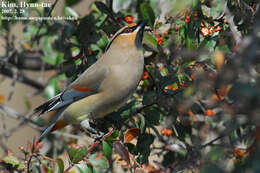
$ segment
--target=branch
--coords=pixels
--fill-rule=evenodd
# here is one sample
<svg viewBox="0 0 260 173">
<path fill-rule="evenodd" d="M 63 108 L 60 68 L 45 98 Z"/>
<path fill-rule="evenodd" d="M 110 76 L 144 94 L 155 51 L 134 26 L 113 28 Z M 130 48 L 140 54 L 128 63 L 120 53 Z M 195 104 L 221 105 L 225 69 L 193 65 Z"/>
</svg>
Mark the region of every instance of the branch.
<svg viewBox="0 0 260 173">
<path fill-rule="evenodd" d="M 24 52 L 20 53 L 17 53 L 9 58 L 7 62 L 13 65 L 19 69 L 30 70 L 38 71 L 42 70 L 42 66 L 44 66 L 44 70 L 51 70 L 55 69 L 55 66 L 50 65 L 44 62 L 41 57 L 42 56 L 40 53 L 36 52 Z M 0 58 L 1 60 L 2 58 L 2 57 Z"/>
<path fill-rule="evenodd" d="M 242 34 L 238 31 L 236 26 L 233 21 L 234 16 L 232 16 L 230 11 L 229 10 L 227 6 L 225 9 L 225 13 L 226 19 L 230 27 L 230 29 L 234 39 L 235 39 L 236 43 L 237 46 L 239 43 L 241 43 L 242 38 Z"/>
<path fill-rule="evenodd" d="M 42 90 L 46 87 L 40 83 L 36 81 L 31 79 L 23 74 L 24 73 L 19 72 L 15 73 L 14 71 L 9 68 L 8 69 L 5 65 L 2 65 L 1 69 L 0 67 L 0 73 L 8 77 L 12 78 L 16 76 L 17 81 L 18 81 L 25 84 L 30 86 L 38 90 Z"/>
</svg>

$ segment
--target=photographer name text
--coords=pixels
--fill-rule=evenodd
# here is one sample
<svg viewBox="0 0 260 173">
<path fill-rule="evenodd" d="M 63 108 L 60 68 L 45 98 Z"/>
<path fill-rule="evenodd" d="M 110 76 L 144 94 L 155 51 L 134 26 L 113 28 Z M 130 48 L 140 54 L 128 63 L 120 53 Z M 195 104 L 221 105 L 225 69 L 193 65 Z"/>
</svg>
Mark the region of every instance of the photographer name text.
<svg viewBox="0 0 260 173">
<path fill-rule="evenodd" d="M 15 3 L 7 1 L 1 1 L 0 3 L 0 7 L 3 8 L 20 8 L 18 7 L 23 8 L 32 8 L 36 7 L 45 8 L 49 7 L 50 8 L 52 4 L 50 3 L 45 2 L 37 3 L 28 3 L 24 1 L 18 2 L 20 3 Z"/>
</svg>

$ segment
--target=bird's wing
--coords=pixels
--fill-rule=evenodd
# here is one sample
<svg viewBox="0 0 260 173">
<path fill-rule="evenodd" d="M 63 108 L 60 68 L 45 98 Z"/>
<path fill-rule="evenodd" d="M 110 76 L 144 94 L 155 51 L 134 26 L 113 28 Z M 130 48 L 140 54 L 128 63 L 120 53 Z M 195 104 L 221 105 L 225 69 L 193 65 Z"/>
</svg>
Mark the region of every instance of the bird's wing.
<svg viewBox="0 0 260 173">
<path fill-rule="evenodd" d="M 75 80 L 75 81 L 71 83 L 65 91 L 69 89 L 75 89 L 79 91 L 88 91 L 89 89 L 92 90 L 98 90 L 99 87 L 109 73 L 109 69 L 108 67 L 103 65 L 102 62 L 102 60 L 100 59 L 94 64 L 90 67 Z"/>
<path fill-rule="evenodd" d="M 100 67 L 98 68 L 94 66 L 95 64 L 92 66 L 82 74 L 61 93 L 39 106 L 34 110 L 35 113 L 39 112 L 41 114 L 62 108 L 63 107 L 69 105 L 74 102 L 81 99 L 98 92 L 99 87 L 102 83 L 108 74 L 109 73 L 109 69 L 105 67 Z"/>
</svg>

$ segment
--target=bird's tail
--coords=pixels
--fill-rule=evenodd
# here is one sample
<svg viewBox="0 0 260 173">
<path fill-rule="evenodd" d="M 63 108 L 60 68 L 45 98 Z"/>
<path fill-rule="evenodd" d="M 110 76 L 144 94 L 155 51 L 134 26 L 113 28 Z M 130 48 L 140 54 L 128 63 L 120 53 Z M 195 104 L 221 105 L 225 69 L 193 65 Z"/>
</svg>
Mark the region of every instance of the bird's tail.
<svg viewBox="0 0 260 173">
<path fill-rule="evenodd" d="M 43 114 L 50 111 L 53 107 L 61 101 L 61 97 L 60 96 L 61 94 L 58 95 L 52 98 L 46 102 L 34 109 L 34 113 L 39 113 L 39 115 Z"/>
<path fill-rule="evenodd" d="M 48 126 L 43 132 L 39 138 L 38 140 L 39 142 L 42 141 L 42 140 L 48 133 L 57 129 L 59 129 L 66 126 L 67 125 L 69 124 L 65 122 L 61 120 L 60 120 L 62 116 L 64 111 L 67 107 L 68 106 L 65 106 L 57 110 L 53 116 L 52 117 Z"/>
</svg>

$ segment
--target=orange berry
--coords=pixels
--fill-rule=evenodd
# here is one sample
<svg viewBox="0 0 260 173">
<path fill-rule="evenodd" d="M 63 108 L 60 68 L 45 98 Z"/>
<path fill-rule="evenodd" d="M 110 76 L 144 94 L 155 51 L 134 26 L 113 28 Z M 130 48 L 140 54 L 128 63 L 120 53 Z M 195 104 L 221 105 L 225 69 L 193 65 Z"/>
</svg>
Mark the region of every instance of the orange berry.
<svg viewBox="0 0 260 173">
<path fill-rule="evenodd" d="M 236 155 L 241 157 L 244 156 L 245 153 L 244 150 L 240 149 L 235 149 L 234 151 Z"/>
<path fill-rule="evenodd" d="M 6 100 L 5 96 L 1 94 L 0 95 L 0 103 L 4 103 Z"/>
<path fill-rule="evenodd" d="M 185 87 L 187 85 L 183 82 L 181 82 L 180 85 L 181 87 Z"/>
<path fill-rule="evenodd" d="M 188 25 L 190 22 L 190 16 L 186 16 L 185 19 L 185 23 Z"/>
<path fill-rule="evenodd" d="M 213 32 L 217 32 L 222 30 L 221 26 L 217 26 L 213 31 Z"/>
<path fill-rule="evenodd" d="M 170 129 L 168 128 L 164 128 L 161 130 L 161 134 L 167 136 L 171 136 L 173 133 L 174 132 Z"/>
<path fill-rule="evenodd" d="M 190 77 L 192 81 L 195 79 L 195 74 L 191 74 Z"/>
<path fill-rule="evenodd" d="M 157 43 L 160 45 L 164 44 L 163 43 L 163 38 L 160 36 L 158 36 L 157 39 Z"/>
<path fill-rule="evenodd" d="M 123 19 L 128 23 L 133 23 L 134 19 L 134 17 L 132 16 L 127 16 Z"/>
<path fill-rule="evenodd" d="M 213 94 L 212 97 L 215 101 L 218 101 L 219 99 L 219 97 L 215 94 Z"/>
<path fill-rule="evenodd" d="M 167 31 L 164 32 L 163 35 L 168 35 L 169 33 L 168 29 Z"/>
<path fill-rule="evenodd" d="M 196 115 L 192 112 L 191 108 L 188 112 L 188 113 L 190 116 L 194 116 Z"/>
<path fill-rule="evenodd" d="M 142 76 L 143 81 L 144 80 L 149 78 L 149 73 L 148 72 L 144 72 Z"/>
<path fill-rule="evenodd" d="M 198 20 L 198 12 L 196 11 L 194 11 L 193 16 L 194 20 Z"/>
<path fill-rule="evenodd" d="M 208 30 L 209 32 L 210 37 L 213 33 L 213 26 L 210 26 Z"/>
<path fill-rule="evenodd" d="M 215 115 L 214 111 L 212 109 L 209 109 L 205 110 L 205 115 L 207 116 L 211 116 Z"/>
</svg>

